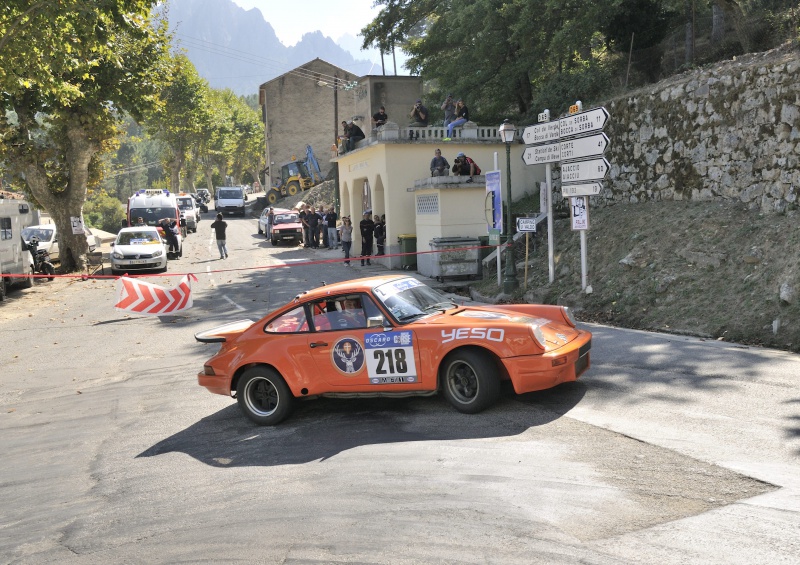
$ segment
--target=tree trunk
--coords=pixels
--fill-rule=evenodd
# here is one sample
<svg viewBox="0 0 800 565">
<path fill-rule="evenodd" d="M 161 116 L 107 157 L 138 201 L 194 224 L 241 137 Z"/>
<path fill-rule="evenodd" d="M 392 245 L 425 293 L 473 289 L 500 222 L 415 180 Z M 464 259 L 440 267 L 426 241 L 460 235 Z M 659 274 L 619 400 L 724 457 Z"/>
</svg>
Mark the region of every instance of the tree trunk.
<svg viewBox="0 0 800 565">
<path fill-rule="evenodd" d="M 715 46 L 719 46 L 722 42 L 724 40 L 725 14 L 724 10 L 720 4 L 719 0 L 715 0 L 712 6 L 712 31 L 711 36 L 712 42 Z"/>
</svg>

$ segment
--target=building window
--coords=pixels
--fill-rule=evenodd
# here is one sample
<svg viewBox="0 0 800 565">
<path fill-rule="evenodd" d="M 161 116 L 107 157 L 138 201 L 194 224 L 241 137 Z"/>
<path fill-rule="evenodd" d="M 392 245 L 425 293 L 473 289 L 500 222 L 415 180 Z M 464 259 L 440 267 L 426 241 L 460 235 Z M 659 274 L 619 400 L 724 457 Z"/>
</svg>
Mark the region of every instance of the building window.
<svg viewBox="0 0 800 565">
<path fill-rule="evenodd" d="M 12 226 L 10 217 L 0 218 L 0 240 L 8 240 L 12 239 Z"/>
<path fill-rule="evenodd" d="M 417 208 L 417 215 L 434 215 L 439 214 L 439 201 L 438 194 L 431 195 L 419 195 L 416 200 Z"/>
</svg>

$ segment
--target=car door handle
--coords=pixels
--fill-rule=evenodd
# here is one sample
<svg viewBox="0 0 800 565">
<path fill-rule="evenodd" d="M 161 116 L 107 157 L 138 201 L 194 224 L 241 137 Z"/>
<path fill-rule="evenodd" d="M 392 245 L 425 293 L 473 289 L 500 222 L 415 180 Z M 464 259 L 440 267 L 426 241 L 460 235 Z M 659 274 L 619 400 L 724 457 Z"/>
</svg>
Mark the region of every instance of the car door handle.
<svg viewBox="0 0 800 565">
<path fill-rule="evenodd" d="M 328 346 L 328 343 L 322 342 L 314 342 L 316 343 L 311 343 L 310 346 L 312 348 L 320 347 L 324 346 Z"/>
</svg>

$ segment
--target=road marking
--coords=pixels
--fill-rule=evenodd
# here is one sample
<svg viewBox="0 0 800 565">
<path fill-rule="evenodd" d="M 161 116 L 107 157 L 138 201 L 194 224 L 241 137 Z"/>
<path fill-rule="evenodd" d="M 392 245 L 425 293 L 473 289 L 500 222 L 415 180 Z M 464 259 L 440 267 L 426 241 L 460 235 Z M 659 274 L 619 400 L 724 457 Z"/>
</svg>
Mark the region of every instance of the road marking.
<svg viewBox="0 0 800 565">
<path fill-rule="evenodd" d="M 245 308 L 239 305 L 234 301 L 231 299 L 226 295 L 222 295 L 222 298 L 237 309 L 241 311 L 247 310 Z"/>
</svg>

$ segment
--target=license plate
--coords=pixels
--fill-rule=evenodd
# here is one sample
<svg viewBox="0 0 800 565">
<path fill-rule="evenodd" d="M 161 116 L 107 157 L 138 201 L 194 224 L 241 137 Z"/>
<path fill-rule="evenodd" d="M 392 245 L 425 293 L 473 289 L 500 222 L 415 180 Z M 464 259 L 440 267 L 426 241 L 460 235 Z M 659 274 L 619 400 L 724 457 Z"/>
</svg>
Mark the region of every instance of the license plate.
<svg viewBox="0 0 800 565">
<path fill-rule="evenodd" d="M 295 236 L 291 235 L 286 235 L 282 236 L 282 239 L 294 239 Z"/>
<path fill-rule="evenodd" d="M 151 260 L 149 259 L 141 259 L 137 260 L 132 260 L 131 259 L 130 264 L 143 264 L 151 262 Z"/>
</svg>

